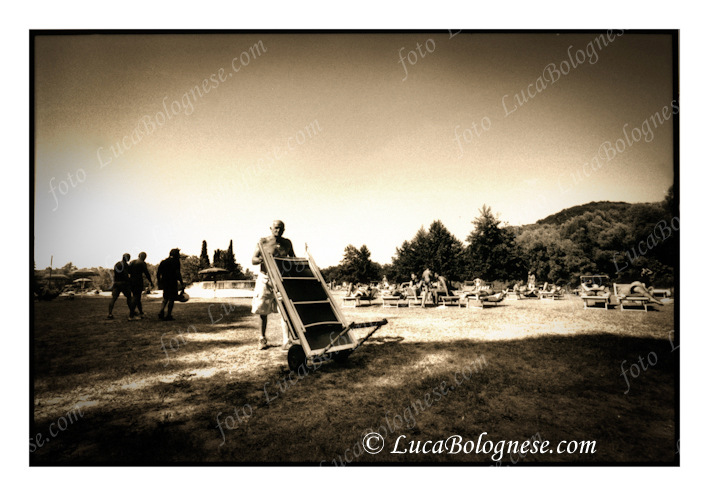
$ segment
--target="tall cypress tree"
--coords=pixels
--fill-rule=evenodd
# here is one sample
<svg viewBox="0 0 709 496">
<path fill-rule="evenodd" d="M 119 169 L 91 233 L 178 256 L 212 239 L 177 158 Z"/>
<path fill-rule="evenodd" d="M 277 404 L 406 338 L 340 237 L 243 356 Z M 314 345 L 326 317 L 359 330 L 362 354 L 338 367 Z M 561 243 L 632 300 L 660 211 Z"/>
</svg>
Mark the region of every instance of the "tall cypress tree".
<svg viewBox="0 0 709 496">
<path fill-rule="evenodd" d="M 233 251 L 233 240 L 231 240 L 227 251 L 225 255 L 223 255 L 224 259 L 224 268 L 230 272 L 229 277 L 233 279 L 241 279 L 243 276 L 242 269 L 240 264 L 236 263 L 235 257 Z"/>
<path fill-rule="evenodd" d="M 226 251 L 225 267 L 230 273 L 235 269 L 236 263 L 233 251 L 233 240 L 230 241 L 227 252 Z"/>
<path fill-rule="evenodd" d="M 207 268 L 211 265 L 210 264 L 209 258 L 207 250 L 207 243 L 205 239 L 204 241 L 203 239 L 202 246 L 200 257 L 200 261 L 199 266 L 201 271 L 202 270 Z"/>
<path fill-rule="evenodd" d="M 217 248 L 214 252 L 213 259 L 213 265 L 214 267 L 225 268 L 224 263 L 222 250 L 218 249 Z"/>
</svg>

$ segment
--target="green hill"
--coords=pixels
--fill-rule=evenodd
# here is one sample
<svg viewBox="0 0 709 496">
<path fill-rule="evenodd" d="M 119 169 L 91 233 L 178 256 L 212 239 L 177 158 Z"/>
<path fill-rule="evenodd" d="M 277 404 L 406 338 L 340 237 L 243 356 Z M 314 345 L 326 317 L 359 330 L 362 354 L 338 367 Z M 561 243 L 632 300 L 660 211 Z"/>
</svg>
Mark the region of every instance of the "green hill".
<svg viewBox="0 0 709 496">
<path fill-rule="evenodd" d="M 536 222 L 537 225 L 560 225 L 574 217 L 582 215 L 587 212 L 603 211 L 614 210 L 621 213 L 625 212 L 629 208 L 634 205 L 626 202 L 616 202 L 603 201 L 599 202 L 593 202 L 568 208 L 547 217 Z"/>
</svg>

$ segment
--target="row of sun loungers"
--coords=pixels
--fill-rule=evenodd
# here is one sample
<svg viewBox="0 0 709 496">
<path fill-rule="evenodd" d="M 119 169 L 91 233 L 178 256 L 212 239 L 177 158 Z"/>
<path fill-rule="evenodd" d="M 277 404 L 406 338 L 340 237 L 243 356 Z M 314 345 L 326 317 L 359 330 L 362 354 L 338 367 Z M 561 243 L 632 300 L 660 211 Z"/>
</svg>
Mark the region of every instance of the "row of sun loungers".
<svg viewBox="0 0 709 496">
<path fill-rule="evenodd" d="M 621 311 L 634 310 L 641 310 L 647 312 L 648 307 L 654 304 L 649 298 L 641 295 L 631 294 L 630 285 L 613 283 L 613 293 L 606 291 L 593 293 L 580 294 L 584 309 L 611 309 L 611 297 L 615 296 Z M 536 299 L 550 301 L 561 299 L 565 296 L 557 291 L 538 291 L 536 296 L 525 296 L 522 292 L 508 291 L 491 296 L 481 296 L 474 294 L 451 295 L 438 297 L 440 306 L 454 306 L 481 309 L 494 306 L 506 299 Z M 384 294 L 381 298 L 383 307 L 389 308 L 410 307 L 419 307 L 423 306 L 422 296 L 416 296 L 410 295 L 404 298 Z M 357 296 L 345 296 L 343 300 L 343 307 L 356 307 L 368 305 L 372 305 L 373 299 L 367 299 Z"/>
<path fill-rule="evenodd" d="M 505 297 L 504 293 L 492 296 L 462 295 L 438 296 L 440 306 L 454 306 L 470 308 L 484 308 L 487 306 L 497 306 Z M 382 306 L 388 308 L 411 307 L 420 307 L 424 304 L 422 296 L 416 296 L 410 295 L 404 298 L 397 296 L 392 296 L 382 295 Z M 355 296 L 345 296 L 343 299 L 343 307 L 358 307 L 372 304 L 373 299 L 366 299 Z"/>
<path fill-rule="evenodd" d="M 621 311 L 630 310 L 642 310 L 646 312 L 649 306 L 654 304 L 648 297 L 631 293 L 631 285 L 627 284 L 621 284 L 613 283 L 613 293 L 619 304 Z M 611 294 L 610 292 L 605 292 L 601 294 L 583 294 L 581 297 L 584 303 L 584 309 L 609 309 Z"/>
</svg>

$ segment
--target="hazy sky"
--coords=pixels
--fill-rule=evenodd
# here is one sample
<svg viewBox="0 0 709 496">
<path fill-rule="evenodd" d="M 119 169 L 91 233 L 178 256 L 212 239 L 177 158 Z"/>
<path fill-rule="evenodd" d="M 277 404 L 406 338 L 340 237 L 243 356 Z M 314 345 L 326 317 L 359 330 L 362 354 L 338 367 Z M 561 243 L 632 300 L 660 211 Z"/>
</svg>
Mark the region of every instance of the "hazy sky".
<svg viewBox="0 0 709 496">
<path fill-rule="evenodd" d="M 258 238 L 267 235 L 272 219 L 281 218 L 299 256 L 306 242 L 321 267 L 339 263 L 346 244 L 368 245 L 376 262 L 388 263 L 401 243 L 438 218 L 462 241 L 469 233 L 483 203 L 512 225 L 532 223 L 564 208 L 592 201 L 654 202 L 662 200 L 672 181 L 672 120 L 642 123 L 657 113 L 673 111 L 671 36 L 626 33 L 605 44 L 592 41 L 601 34 L 450 34 L 446 32 L 421 34 L 62 36 L 36 38 L 35 60 L 35 258 L 38 268 L 72 262 L 79 267 L 112 266 L 123 252 L 148 252 L 148 262 L 157 263 L 175 246 L 188 254 L 199 255 L 202 240 L 207 240 L 210 257 L 233 239 L 237 262 L 251 269 L 250 257 Z M 592 163 L 605 141 L 612 149 Z"/>
</svg>

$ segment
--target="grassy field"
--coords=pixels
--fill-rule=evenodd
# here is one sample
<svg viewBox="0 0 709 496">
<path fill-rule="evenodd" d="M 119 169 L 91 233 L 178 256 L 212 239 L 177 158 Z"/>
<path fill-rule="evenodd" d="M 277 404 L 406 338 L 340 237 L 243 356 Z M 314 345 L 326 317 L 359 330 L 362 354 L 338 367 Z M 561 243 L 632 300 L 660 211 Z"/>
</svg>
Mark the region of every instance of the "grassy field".
<svg viewBox="0 0 709 496">
<path fill-rule="evenodd" d="M 393 463 L 495 463 L 492 453 L 426 454 L 392 454 L 395 438 L 405 434 L 407 442 L 445 439 L 453 435 L 476 441 L 484 431 L 490 441 L 548 440 L 553 448 L 561 441 L 596 441 L 596 453 L 504 455 L 500 463 L 595 463 L 672 464 L 675 459 L 675 369 L 679 355 L 669 339 L 674 325 L 672 304 L 650 312 L 584 310 L 578 297 L 560 301 L 506 301 L 499 307 L 482 310 L 459 308 L 383 308 L 379 306 L 343 309 L 346 317 L 359 323 L 387 318 L 390 322 L 343 364 L 328 362 L 302 376 L 287 373 L 286 354 L 280 351 L 280 324 L 272 317 L 266 335 L 274 346 L 261 352 L 257 348 L 259 319 L 250 314 L 250 299 L 235 299 L 230 302 L 198 301 L 175 305 L 175 323 L 158 321 L 159 300 L 144 302 L 149 319 L 130 323 L 124 298 L 117 302 L 114 321 L 106 320 L 108 298 L 88 297 L 71 300 L 34 303 L 34 423 L 31 427 L 31 463 L 40 464 L 306 463 L 327 465 Z M 386 434 L 385 449 L 375 456 L 362 451 L 360 442 L 369 429 Z M 620 374 L 623 360 L 627 380 Z"/>
</svg>

